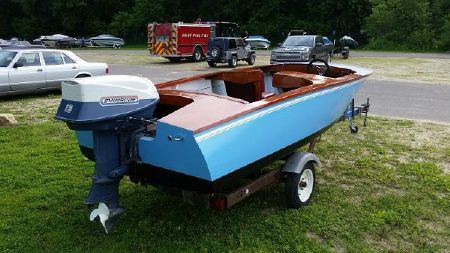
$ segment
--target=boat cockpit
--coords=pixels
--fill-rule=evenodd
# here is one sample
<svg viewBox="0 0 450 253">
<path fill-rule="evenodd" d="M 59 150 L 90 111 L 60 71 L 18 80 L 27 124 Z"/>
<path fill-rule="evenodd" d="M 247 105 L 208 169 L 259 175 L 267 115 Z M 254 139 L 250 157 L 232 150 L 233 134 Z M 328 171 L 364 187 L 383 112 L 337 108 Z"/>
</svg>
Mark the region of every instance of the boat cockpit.
<svg viewBox="0 0 450 253">
<path fill-rule="evenodd" d="M 160 95 L 160 102 L 157 107 L 154 116 L 168 120 L 172 123 L 179 123 L 186 127 L 185 123 L 189 121 L 188 128 L 195 130 L 205 129 L 207 122 L 234 116 L 287 99 L 330 86 L 342 84 L 354 79 L 359 79 L 355 71 L 345 68 L 330 66 L 324 74 L 320 76 L 321 70 L 306 64 L 280 64 L 238 69 L 230 71 L 224 71 L 206 74 L 159 84 L 156 86 Z M 185 122 L 171 122 L 186 118 Z M 179 113 L 186 113 L 185 117 L 180 117 Z M 174 112 L 179 115 L 171 117 Z"/>
</svg>

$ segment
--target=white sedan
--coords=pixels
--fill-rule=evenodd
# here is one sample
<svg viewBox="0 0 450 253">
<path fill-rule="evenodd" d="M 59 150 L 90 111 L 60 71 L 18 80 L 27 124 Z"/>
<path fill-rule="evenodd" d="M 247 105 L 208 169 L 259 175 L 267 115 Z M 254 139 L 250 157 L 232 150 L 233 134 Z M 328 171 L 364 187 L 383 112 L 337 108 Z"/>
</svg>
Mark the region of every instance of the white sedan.
<svg viewBox="0 0 450 253">
<path fill-rule="evenodd" d="M 45 90 L 60 89 L 61 81 L 76 78 L 103 75 L 108 74 L 109 70 L 108 65 L 104 63 L 89 63 L 79 57 L 70 51 L 62 50 L 38 49 L 9 49 L 7 50 L 0 50 L 0 96 L 22 93 L 28 93 Z"/>
</svg>

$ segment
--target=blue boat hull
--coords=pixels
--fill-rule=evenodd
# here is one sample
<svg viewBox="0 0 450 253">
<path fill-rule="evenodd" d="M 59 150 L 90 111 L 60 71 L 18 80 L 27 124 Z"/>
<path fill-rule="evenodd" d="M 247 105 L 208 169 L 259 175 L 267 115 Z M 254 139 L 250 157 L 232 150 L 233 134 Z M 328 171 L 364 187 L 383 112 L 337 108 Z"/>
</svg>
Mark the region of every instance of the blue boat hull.
<svg viewBox="0 0 450 253">
<path fill-rule="evenodd" d="M 146 169 L 151 183 L 172 184 L 182 188 L 184 184 L 193 185 L 197 188 L 214 189 L 214 184 L 251 167 L 263 166 L 272 161 L 281 158 L 307 142 L 312 137 L 322 132 L 341 118 L 357 91 L 361 87 L 363 80 L 359 79 L 340 86 L 335 86 L 291 98 L 276 104 L 265 107 L 217 126 L 195 134 L 191 131 L 161 122 L 157 123 L 157 132 L 155 137 L 141 137 L 138 142 L 139 158 L 142 163 L 135 166 Z M 90 132 L 77 132 L 77 137 L 81 147 L 86 151 L 92 148 L 92 136 Z M 186 182 L 176 182 L 178 177 Z"/>
</svg>

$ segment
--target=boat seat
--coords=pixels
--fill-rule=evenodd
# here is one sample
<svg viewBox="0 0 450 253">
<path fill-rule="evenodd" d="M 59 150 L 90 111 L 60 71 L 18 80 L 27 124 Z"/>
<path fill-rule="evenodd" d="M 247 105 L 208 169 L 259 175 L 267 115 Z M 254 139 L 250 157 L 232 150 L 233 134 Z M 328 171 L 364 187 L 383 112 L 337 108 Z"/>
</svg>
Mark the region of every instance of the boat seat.
<svg viewBox="0 0 450 253">
<path fill-rule="evenodd" d="M 314 82 L 309 79 L 314 75 L 309 74 L 296 72 L 292 71 L 281 71 L 273 74 L 272 85 L 274 87 L 283 89 L 283 91 L 288 91 L 294 89 L 311 85 Z"/>
<path fill-rule="evenodd" d="M 226 91 L 228 96 L 241 99 L 250 102 L 261 100 L 263 98 L 264 86 L 264 73 L 259 69 L 247 69 L 243 70 L 233 71 L 221 73 L 220 75 L 212 77 L 211 79 L 219 80 L 223 80 L 225 84 Z"/>
</svg>

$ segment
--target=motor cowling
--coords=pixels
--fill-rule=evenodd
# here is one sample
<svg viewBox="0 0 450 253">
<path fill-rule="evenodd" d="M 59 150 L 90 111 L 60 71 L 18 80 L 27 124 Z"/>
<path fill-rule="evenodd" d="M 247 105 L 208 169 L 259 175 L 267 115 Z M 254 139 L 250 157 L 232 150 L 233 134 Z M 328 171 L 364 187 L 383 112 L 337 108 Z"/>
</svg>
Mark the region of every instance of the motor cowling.
<svg viewBox="0 0 450 253">
<path fill-rule="evenodd" d="M 62 82 L 62 99 L 55 118 L 66 122 L 71 129 L 76 130 L 105 130 L 120 127 L 125 119 L 131 117 L 151 118 L 159 98 L 157 91 L 153 83 L 149 80 L 145 78 L 135 76 L 117 75 L 107 75 L 103 76 L 83 78 Z"/>
<path fill-rule="evenodd" d="M 135 149 L 136 137 L 146 129 L 146 123 L 152 116 L 159 100 L 159 96 L 153 83 L 148 79 L 136 76 L 114 75 L 84 78 L 62 82 L 62 99 L 56 114 L 56 119 L 66 122 L 70 129 L 78 131 L 92 131 L 93 141 L 93 151 L 95 158 L 95 172 L 92 178 L 92 187 L 85 203 L 89 205 L 97 203 L 106 203 L 112 214 L 120 213 L 118 189 L 120 180 L 128 171 L 128 165 L 132 159 L 130 150 Z"/>
</svg>

